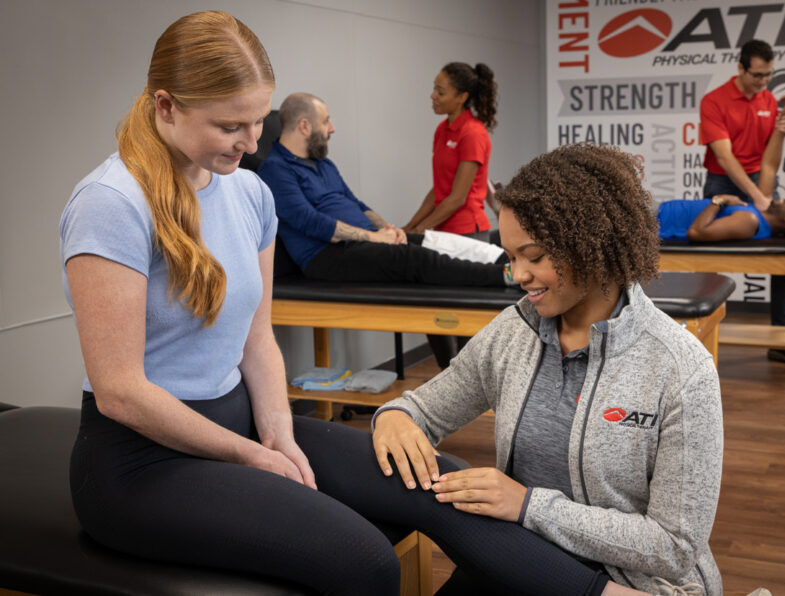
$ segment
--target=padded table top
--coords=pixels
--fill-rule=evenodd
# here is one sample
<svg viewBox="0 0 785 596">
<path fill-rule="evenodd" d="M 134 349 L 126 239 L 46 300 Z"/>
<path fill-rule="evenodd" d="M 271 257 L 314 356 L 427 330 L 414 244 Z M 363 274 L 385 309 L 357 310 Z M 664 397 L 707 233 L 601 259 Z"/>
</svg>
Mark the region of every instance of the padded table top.
<svg viewBox="0 0 785 596">
<path fill-rule="evenodd" d="M 183 596 L 217 594 L 229 596 L 315 596 L 315 591 L 286 581 L 217 569 L 152 561 L 115 552 L 96 543 L 81 529 L 72 505 L 68 479 L 70 454 L 80 423 L 80 409 L 54 407 L 28 407 L 3 410 L 9 406 L 0 403 L 0 537 L 0 587 L 38 594 L 79 595 L 93 594 Z M 378 525 L 393 544 L 409 534 L 408 530 Z"/>
<path fill-rule="evenodd" d="M 406 306 L 430 306 L 443 308 L 488 309 L 501 310 L 517 302 L 525 293 L 517 288 L 454 287 L 418 284 L 326 282 L 307 280 L 300 276 L 275 277 L 273 292 L 273 299 Z M 726 276 L 713 273 L 697 273 L 663 272 L 660 279 L 655 280 L 644 286 L 644 290 L 657 306 L 670 316 L 677 318 L 693 318 L 707 316 L 713 312 L 728 298 L 735 288 L 735 282 Z"/>
<path fill-rule="evenodd" d="M 746 254 L 785 254 L 785 238 L 778 237 L 759 240 L 729 241 L 706 243 L 693 243 L 686 240 L 661 240 L 660 252 L 682 252 L 705 253 Z"/>
</svg>

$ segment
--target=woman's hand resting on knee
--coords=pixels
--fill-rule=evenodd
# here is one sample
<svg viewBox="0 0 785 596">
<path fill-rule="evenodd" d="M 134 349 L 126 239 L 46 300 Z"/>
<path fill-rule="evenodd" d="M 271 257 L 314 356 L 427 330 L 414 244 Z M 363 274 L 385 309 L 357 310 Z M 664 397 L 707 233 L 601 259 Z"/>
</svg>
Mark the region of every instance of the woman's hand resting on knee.
<svg viewBox="0 0 785 596">
<path fill-rule="evenodd" d="M 257 443 L 257 447 L 249 455 L 244 458 L 244 465 L 271 472 L 285 477 L 315 489 L 316 487 L 312 473 L 307 465 L 307 459 L 305 460 L 307 468 L 303 469 L 296 461 L 292 459 L 291 455 L 280 449 L 268 447 Z"/>
<path fill-rule="evenodd" d="M 424 490 L 429 490 L 434 482 L 440 478 L 436 457 L 438 453 L 430 443 L 425 435 L 408 414 L 400 410 L 387 410 L 377 416 L 373 436 L 373 445 L 380 468 L 386 476 L 391 476 L 393 472 L 388 458 L 391 454 L 406 487 L 412 490 L 417 486 L 412 473 L 413 466 L 415 476 Z"/>
<path fill-rule="evenodd" d="M 519 518 L 526 494 L 527 488 L 496 468 L 469 468 L 442 475 L 433 486 L 438 501 L 452 504 L 455 508 L 465 512 L 492 517 L 507 521 L 516 522 Z"/>
</svg>

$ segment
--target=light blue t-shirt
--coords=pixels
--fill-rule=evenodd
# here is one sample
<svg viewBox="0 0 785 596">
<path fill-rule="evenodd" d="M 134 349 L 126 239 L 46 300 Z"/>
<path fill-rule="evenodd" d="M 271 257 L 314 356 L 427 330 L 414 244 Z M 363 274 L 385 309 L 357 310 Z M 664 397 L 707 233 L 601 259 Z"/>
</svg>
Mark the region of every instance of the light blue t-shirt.
<svg viewBox="0 0 785 596">
<path fill-rule="evenodd" d="M 252 172 L 241 169 L 227 176 L 213 174 L 209 186 L 197 192 L 201 208 L 201 233 L 206 246 L 223 267 L 227 277 L 226 296 L 216 322 L 208 328 L 174 297 L 169 299 L 168 273 L 164 258 L 154 245 L 154 231 L 151 213 L 141 188 L 115 152 L 76 186 L 61 218 L 60 229 L 64 289 L 68 303 L 72 305 L 65 269 L 67 259 L 80 254 L 94 254 L 127 266 L 147 276 L 146 334 L 144 369 L 149 381 L 162 387 L 180 399 L 211 399 L 228 393 L 240 380 L 239 365 L 252 319 L 263 293 L 258 253 L 273 242 L 277 228 L 273 198 L 267 186 Z M 85 379 L 83 389 L 92 391 L 89 381 Z"/>
</svg>

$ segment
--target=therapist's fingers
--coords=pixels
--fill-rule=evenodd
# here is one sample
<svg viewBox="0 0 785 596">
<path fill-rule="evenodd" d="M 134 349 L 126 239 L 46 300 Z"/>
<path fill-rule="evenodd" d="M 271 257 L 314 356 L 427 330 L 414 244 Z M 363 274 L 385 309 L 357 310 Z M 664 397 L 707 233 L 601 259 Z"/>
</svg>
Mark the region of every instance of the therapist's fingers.
<svg viewBox="0 0 785 596">
<path fill-rule="evenodd" d="M 409 462 L 409 458 L 406 452 L 401 445 L 397 445 L 390 451 L 402 480 L 405 485 L 408 489 L 412 489 L 416 488 L 416 484 Z"/>
<path fill-rule="evenodd" d="M 378 443 L 374 440 L 374 445 L 377 461 L 384 474 L 388 476 L 392 475 L 392 470 L 389 463 L 389 457 L 393 457 L 392 458 L 404 484 L 408 489 L 412 489 L 416 488 L 415 474 L 420 481 L 422 486 L 425 481 L 430 489 L 430 484 L 428 477 L 427 469 L 424 463 L 424 459 L 417 449 L 411 449 L 407 450 L 402 443 L 398 442 L 388 444 Z M 415 466 L 415 473 L 413 473 L 410 463 Z"/>
<path fill-rule="evenodd" d="M 418 440 L 418 447 L 423 456 L 424 461 L 427 471 L 427 476 L 429 480 L 427 488 L 430 488 L 431 484 L 439 479 L 440 475 L 436 457 L 438 453 L 423 434 Z"/>
<path fill-rule="evenodd" d="M 433 479 L 438 478 L 438 470 L 433 449 L 424 433 L 406 412 L 392 408 L 377 415 L 372 439 L 378 463 L 384 474 L 388 476 L 392 474 L 388 457 L 392 457 L 405 485 L 411 489 L 416 487 L 415 476 L 423 488 L 427 490 L 431 487 Z"/>
<path fill-rule="evenodd" d="M 438 478 L 438 468 L 433 453 L 433 448 L 424 436 L 413 439 L 415 440 L 404 444 L 404 447 L 409 460 L 414 469 L 414 473 L 421 487 L 425 490 L 431 489 L 433 473 L 432 470 L 436 468 L 436 478 Z M 407 486 L 411 487 L 407 482 Z"/>
</svg>

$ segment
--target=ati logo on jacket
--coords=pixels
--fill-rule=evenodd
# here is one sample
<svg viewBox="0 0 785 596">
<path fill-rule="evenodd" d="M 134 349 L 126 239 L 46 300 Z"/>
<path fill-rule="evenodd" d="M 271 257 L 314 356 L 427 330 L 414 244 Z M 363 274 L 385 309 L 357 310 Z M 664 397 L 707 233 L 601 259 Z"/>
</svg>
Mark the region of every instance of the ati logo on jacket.
<svg viewBox="0 0 785 596">
<path fill-rule="evenodd" d="M 659 414 L 632 411 L 628 413 L 623 408 L 611 408 L 603 412 L 603 417 L 610 422 L 617 423 L 622 426 L 639 428 L 648 430 L 654 427 Z"/>
</svg>

